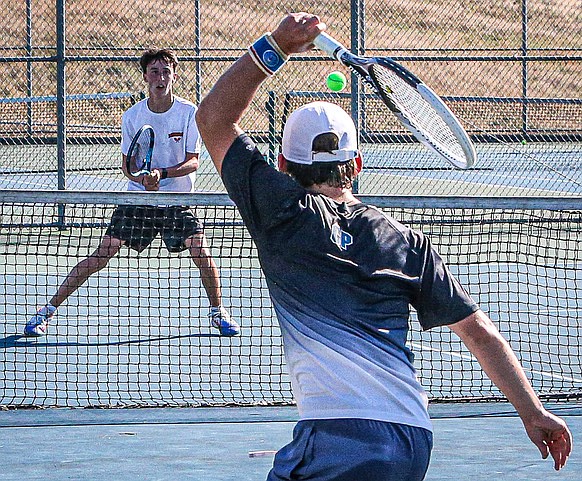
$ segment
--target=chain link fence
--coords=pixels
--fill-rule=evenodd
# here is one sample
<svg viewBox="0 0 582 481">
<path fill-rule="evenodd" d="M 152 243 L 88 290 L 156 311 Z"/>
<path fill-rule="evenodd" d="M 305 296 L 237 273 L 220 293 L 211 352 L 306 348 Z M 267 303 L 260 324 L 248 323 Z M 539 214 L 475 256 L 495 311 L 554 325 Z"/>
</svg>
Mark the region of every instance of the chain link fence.
<svg viewBox="0 0 582 481">
<path fill-rule="evenodd" d="M 414 142 L 379 101 L 344 68 L 317 51 L 294 57 L 282 71 L 264 83 L 241 125 L 252 134 L 267 157 L 273 160 L 278 152 L 282 126 L 288 112 L 301 104 L 318 98 L 338 102 L 351 113 L 359 128 L 365 165 L 358 187 L 360 193 L 410 195 L 582 195 L 582 11 L 579 0 L 464 1 L 450 0 L 320 1 L 313 13 L 319 14 L 333 36 L 359 54 L 391 56 L 417 74 L 443 98 L 462 121 L 477 145 L 478 161 L 473 169 L 458 172 Z M 226 68 L 261 34 L 274 28 L 287 12 L 307 8 L 297 1 L 280 7 L 270 2 L 183 1 L 160 2 L 122 0 L 115 2 L 23 0 L 0 5 L 5 24 L 0 50 L 0 189 L 125 190 L 126 182 L 121 172 L 120 127 L 122 113 L 147 93 L 137 61 L 146 47 L 174 48 L 180 59 L 176 94 L 198 103 Z M 222 191 L 222 185 L 204 151 L 197 183 L 200 191 Z M 345 91 L 338 94 L 328 91 L 324 79 L 333 70 L 343 71 L 350 81 Z"/>
</svg>

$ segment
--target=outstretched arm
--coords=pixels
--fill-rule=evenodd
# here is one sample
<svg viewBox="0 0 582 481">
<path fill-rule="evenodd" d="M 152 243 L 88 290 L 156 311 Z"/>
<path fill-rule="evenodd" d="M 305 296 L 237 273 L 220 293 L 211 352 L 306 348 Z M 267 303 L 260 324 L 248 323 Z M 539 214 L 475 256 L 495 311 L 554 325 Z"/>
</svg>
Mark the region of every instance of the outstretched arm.
<svg viewBox="0 0 582 481">
<path fill-rule="evenodd" d="M 564 466 L 570 454 L 572 447 L 572 439 L 571 434 L 565 422 L 560 418 L 546 411 L 535 393 L 519 361 L 509 345 L 489 318 L 481 310 L 450 327 L 460 338 L 477 359 L 487 375 L 504 394 L 516 409 L 532 442 L 536 445 L 545 460 L 550 453 L 554 461 L 554 466 L 557 471 Z"/>
<path fill-rule="evenodd" d="M 254 62 L 247 52 L 222 75 L 206 97 L 202 101 L 199 106 L 196 117 L 198 127 L 205 145 L 219 173 L 221 172 L 222 162 L 226 153 L 236 138 L 242 131 L 238 125 L 240 119 L 252 100 L 258 88 L 267 76 Z M 307 51 L 313 47 L 312 42 L 317 35 L 325 29 L 325 25 L 320 22 L 317 16 L 306 13 L 292 13 L 285 17 L 271 36 L 286 55 Z"/>
</svg>

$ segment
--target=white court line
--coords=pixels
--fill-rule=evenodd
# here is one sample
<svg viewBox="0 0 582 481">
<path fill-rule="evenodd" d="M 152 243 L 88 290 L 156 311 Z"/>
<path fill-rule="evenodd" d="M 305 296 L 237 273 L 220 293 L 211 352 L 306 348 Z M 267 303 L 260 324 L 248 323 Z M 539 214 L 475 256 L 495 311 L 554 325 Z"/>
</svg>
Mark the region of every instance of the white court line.
<svg viewBox="0 0 582 481">
<path fill-rule="evenodd" d="M 559 380 L 582 384 L 582 379 L 567 377 L 569 376 L 558 375 L 551 373 L 541 371 L 533 370 L 526 370 L 529 372 L 540 375 L 542 377 L 547 377 L 557 379 Z"/>
<path fill-rule="evenodd" d="M 0 179 L 0 188 L 7 189 L 15 189 L 30 188 L 55 189 L 56 187 L 56 177 L 53 182 L 52 182 L 41 179 L 32 181 L 23 180 L 19 178 L 17 179 Z"/>
<path fill-rule="evenodd" d="M 469 354 L 463 354 L 458 352 L 444 351 L 440 349 L 434 348 L 424 344 L 411 342 L 410 344 L 411 346 L 420 350 L 425 350 L 430 351 L 437 352 L 445 357 L 447 356 L 451 358 L 455 358 L 460 359 L 477 362 L 477 359 L 473 355 Z"/>
<path fill-rule="evenodd" d="M 510 187 L 516 190 L 527 191 L 535 190 L 550 193 L 559 193 L 563 192 L 574 193 L 581 191 L 579 186 L 572 186 L 572 181 L 568 181 L 561 179 L 556 179 L 550 176 L 539 176 L 533 177 L 527 174 L 519 174 L 494 171 L 490 173 L 482 173 L 479 177 L 469 178 L 463 178 L 460 173 L 455 177 L 451 176 L 444 179 L 439 178 L 434 180 L 453 182 L 467 186 L 483 186 Z M 398 173 L 388 170 L 382 173 L 383 174 L 392 176 L 394 178 L 401 178 L 406 180 L 415 179 L 431 180 L 434 179 L 434 173 L 418 171 L 412 172 Z M 550 188 L 545 187 L 549 181 L 553 182 Z"/>
<path fill-rule="evenodd" d="M 456 352 L 445 351 L 425 345 L 421 343 L 410 343 L 411 346 L 421 350 L 426 350 L 430 351 L 437 352 L 445 357 L 461 359 L 465 360 L 478 362 L 474 356 L 470 354 L 464 354 Z M 582 379 L 569 377 L 561 375 L 557 375 L 550 372 L 547 372 L 529 369 L 524 369 L 524 370 L 533 374 L 536 374 L 542 377 L 550 378 L 577 383 L 582 383 Z"/>
<path fill-rule="evenodd" d="M 276 450 L 263 450 L 261 451 L 250 451 L 248 454 L 249 457 L 252 458 L 262 457 L 275 456 L 277 452 Z"/>
</svg>

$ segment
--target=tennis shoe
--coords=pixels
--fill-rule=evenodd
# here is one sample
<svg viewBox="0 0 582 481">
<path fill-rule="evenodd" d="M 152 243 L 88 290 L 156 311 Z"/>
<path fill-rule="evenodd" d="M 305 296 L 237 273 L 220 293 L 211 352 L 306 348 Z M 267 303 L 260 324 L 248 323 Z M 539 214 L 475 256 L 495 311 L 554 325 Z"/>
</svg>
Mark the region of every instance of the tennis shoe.
<svg viewBox="0 0 582 481">
<path fill-rule="evenodd" d="M 240 327 L 231 317 L 224 307 L 220 306 L 211 308 L 210 316 L 211 320 L 212 327 L 218 329 L 221 335 L 229 337 L 238 335 L 240 332 Z"/>
<path fill-rule="evenodd" d="M 24 335 L 31 337 L 40 337 L 45 335 L 48 328 L 48 321 L 53 315 L 56 310 L 55 308 L 51 308 L 47 306 L 44 306 L 28 321 L 24 329 Z"/>
</svg>

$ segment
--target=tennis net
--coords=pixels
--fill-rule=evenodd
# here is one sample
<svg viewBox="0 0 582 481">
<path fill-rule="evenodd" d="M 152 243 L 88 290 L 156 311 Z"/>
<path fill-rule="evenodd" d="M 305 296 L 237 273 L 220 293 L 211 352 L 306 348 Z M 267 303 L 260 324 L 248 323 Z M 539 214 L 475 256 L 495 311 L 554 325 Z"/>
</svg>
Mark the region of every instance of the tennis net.
<svg viewBox="0 0 582 481">
<path fill-rule="evenodd" d="M 32 192 L 0 191 L 2 226 L 0 235 L 3 321 L 0 325 L 0 405 L 9 407 L 52 406 L 70 407 L 191 406 L 293 404 L 293 399 L 284 359 L 281 337 L 253 243 L 228 197 L 222 194 L 185 194 L 109 192 Z M 539 395 L 548 400 L 580 398 L 582 394 L 581 349 L 582 293 L 582 198 L 474 198 L 361 196 L 365 200 L 408 225 L 428 234 L 455 274 L 489 314 L 512 345 Z M 224 338 L 210 327 L 207 301 L 198 271 L 187 252 L 169 254 L 159 237 L 140 254 L 125 248 L 81 287 L 60 307 L 46 337 L 32 339 L 21 336 L 25 322 L 48 301 L 73 266 L 93 252 L 104 234 L 115 206 L 125 204 L 190 205 L 204 225 L 211 252 L 220 270 L 224 305 L 243 327 L 240 337 Z M 410 345 L 415 355 L 419 376 L 432 401 L 503 400 L 503 396 L 484 375 L 462 343 L 445 328 L 422 333 L 413 315 Z"/>
</svg>

